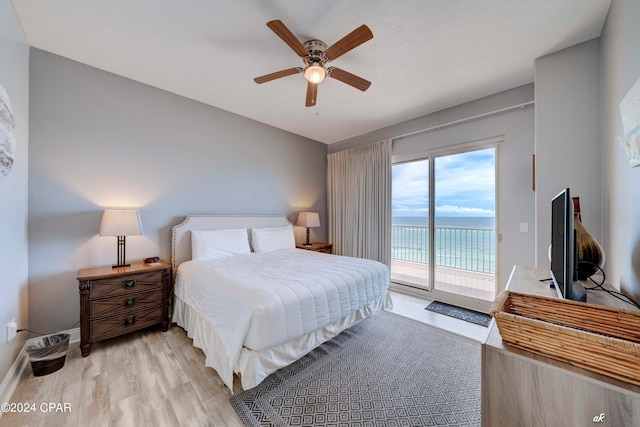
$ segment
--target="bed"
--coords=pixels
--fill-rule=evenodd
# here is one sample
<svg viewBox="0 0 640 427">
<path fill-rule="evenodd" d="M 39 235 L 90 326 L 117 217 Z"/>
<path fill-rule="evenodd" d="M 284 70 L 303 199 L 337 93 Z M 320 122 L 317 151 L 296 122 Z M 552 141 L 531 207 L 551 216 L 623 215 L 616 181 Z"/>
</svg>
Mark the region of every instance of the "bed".
<svg viewBox="0 0 640 427">
<path fill-rule="evenodd" d="M 185 330 L 195 346 L 202 349 L 206 356 L 205 364 L 216 370 L 227 387 L 233 392 L 234 374 L 238 376 L 243 389 L 253 388 L 271 373 L 295 361 L 314 348 L 365 318 L 392 305 L 388 292 L 390 280 L 388 267 L 380 262 L 296 249 L 291 223 L 283 216 L 191 215 L 172 229 L 172 264 L 174 275 L 174 299 L 172 321 Z M 242 242 L 242 232 L 249 243 Z"/>
</svg>

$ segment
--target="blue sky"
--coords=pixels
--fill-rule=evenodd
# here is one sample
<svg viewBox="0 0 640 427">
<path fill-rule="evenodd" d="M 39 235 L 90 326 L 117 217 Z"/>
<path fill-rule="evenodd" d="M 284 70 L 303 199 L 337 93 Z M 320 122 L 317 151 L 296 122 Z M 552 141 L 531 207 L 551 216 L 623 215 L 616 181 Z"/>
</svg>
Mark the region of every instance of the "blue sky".
<svg viewBox="0 0 640 427">
<path fill-rule="evenodd" d="M 473 217 L 495 217 L 495 149 L 491 148 L 436 158 L 436 215 L 446 217 L 460 216 Z M 405 163 L 393 166 L 392 216 L 427 216 L 428 210 L 428 160 Z"/>
</svg>

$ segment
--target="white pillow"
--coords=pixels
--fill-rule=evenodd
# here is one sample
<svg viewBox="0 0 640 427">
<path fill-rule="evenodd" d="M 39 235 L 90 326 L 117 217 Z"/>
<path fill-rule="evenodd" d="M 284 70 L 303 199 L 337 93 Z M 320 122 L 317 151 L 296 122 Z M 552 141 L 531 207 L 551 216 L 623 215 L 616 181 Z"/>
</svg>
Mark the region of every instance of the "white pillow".
<svg viewBox="0 0 640 427">
<path fill-rule="evenodd" d="M 282 226 L 284 227 L 262 228 L 251 228 L 252 244 L 254 252 L 267 252 L 282 249 L 295 248 L 295 241 L 292 225 Z"/>
<path fill-rule="evenodd" d="M 192 252 L 192 260 L 202 260 L 220 258 L 241 254 L 246 254 L 251 253 L 248 239 L 247 228 L 240 229 L 204 230 L 191 230 Z"/>
</svg>

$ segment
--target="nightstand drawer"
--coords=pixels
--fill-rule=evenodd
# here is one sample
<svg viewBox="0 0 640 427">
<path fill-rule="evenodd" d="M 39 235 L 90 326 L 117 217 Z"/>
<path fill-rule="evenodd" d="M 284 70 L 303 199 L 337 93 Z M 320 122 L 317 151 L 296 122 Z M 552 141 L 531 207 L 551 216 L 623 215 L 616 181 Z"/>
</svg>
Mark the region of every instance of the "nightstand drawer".
<svg viewBox="0 0 640 427">
<path fill-rule="evenodd" d="M 150 307 L 145 310 L 139 310 L 121 314 L 117 316 L 96 320 L 90 321 L 90 330 L 91 342 L 100 340 L 116 336 L 156 324 L 161 323 L 163 319 L 163 305 L 159 301 L 158 305 Z"/>
<path fill-rule="evenodd" d="M 161 287 L 141 292 L 99 299 L 90 301 L 90 307 L 89 316 L 92 320 L 96 318 L 110 316 L 116 316 L 124 313 L 128 313 L 143 308 L 147 305 L 157 304 L 162 302 L 163 290 Z"/>
<path fill-rule="evenodd" d="M 112 296 L 117 296 L 154 288 L 162 288 L 162 271 L 154 271 L 149 273 L 133 274 L 123 277 L 103 279 L 91 280 L 90 295 L 90 299 Z"/>
</svg>

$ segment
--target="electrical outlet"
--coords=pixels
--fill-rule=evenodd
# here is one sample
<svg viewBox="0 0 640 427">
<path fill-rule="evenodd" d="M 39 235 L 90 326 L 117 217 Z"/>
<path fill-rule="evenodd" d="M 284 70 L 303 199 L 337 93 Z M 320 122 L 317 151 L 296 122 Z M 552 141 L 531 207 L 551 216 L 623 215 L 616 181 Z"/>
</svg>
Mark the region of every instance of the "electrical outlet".
<svg viewBox="0 0 640 427">
<path fill-rule="evenodd" d="M 11 321 L 7 323 L 6 328 L 7 326 L 7 342 L 8 342 L 15 338 L 15 337 L 17 333 L 17 329 L 18 325 L 15 318 L 11 318 L 13 319 Z"/>
</svg>

